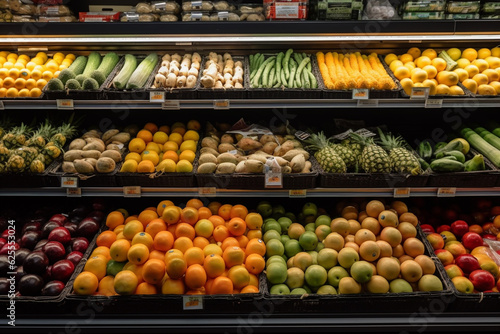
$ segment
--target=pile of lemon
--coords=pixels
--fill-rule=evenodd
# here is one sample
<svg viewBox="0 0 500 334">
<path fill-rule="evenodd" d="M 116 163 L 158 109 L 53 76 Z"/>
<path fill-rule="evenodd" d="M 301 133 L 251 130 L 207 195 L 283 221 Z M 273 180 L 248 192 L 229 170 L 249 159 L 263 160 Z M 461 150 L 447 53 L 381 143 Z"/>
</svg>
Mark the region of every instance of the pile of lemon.
<svg viewBox="0 0 500 334">
<path fill-rule="evenodd" d="M 128 148 L 130 152 L 126 156 L 120 172 L 132 172 L 145 173 L 162 172 L 169 173 L 173 172 L 182 173 L 188 173 L 193 171 L 193 163 L 195 159 L 198 143 L 200 137 L 198 132 L 201 127 L 200 123 L 196 120 L 191 120 L 186 124 L 179 122 L 172 123 L 172 126 L 164 125 L 159 127 L 155 124 L 150 122 L 145 125 L 129 143 Z"/>
<path fill-rule="evenodd" d="M 33 97 L 40 97 L 43 89 L 49 80 L 53 78 L 57 78 L 61 70 L 67 68 L 71 65 L 75 58 L 75 54 L 64 54 L 60 52 L 55 53 L 51 58 L 44 52 L 39 52 L 33 57 L 23 54 L 18 54 L 5 51 L 0 51 L 0 98 Z"/>
</svg>

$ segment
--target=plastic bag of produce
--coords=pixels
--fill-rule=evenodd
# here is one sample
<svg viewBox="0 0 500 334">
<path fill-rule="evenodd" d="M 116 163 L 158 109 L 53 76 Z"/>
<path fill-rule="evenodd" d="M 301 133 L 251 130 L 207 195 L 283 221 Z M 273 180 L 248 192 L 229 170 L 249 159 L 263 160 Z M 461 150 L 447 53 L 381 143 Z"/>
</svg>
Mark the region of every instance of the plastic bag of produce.
<svg viewBox="0 0 500 334">
<path fill-rule="evenodd" d="M 363 13 L 362 20 L 381 20 L 396 19 L 400 19 L 399 15 L 398 15 L 396 10 L 391 4 L 388 0 L 367 0 L 367 2 Z"/>
<path fill-rule="evenodd" d="M 500 266 L 500 241 L 498 241 L 487 239 L 483 239 L 486 244 L 487 244 L 489 248 L 488 251 L 488 255 L 491 259 L 495 261 L 496 264 Z"/>
</svg>

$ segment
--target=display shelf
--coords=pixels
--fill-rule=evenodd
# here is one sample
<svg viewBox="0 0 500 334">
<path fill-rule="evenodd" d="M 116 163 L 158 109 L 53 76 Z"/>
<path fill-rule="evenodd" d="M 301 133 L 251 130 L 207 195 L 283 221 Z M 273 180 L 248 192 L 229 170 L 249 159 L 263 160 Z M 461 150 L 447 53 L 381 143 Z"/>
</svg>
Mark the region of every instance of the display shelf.
<svg viewBox="0 0 500 334">
<path fill-rule="evenodd" d="M 482 107 L 491 108 L 500 106 L 500 97 L 492 98 L 450 98 L 442 99 L 442 104 L 427 104 L 428 100 L 422 99 L 370 99 L 366 100 L 344 99 L 241 99 L 219 100 L 166 100 L 167 104 L 150 102 L 149 100 L 72 100 L 73 108 L 58 108 L 57 100 L 39 100 L 35 101 L 23 100 L 3 100 L 3 105 L 6 110 L 23 110 L 27 108 L 39 110 L 70 109 L 92 110 L 98 108 L 104 109 L 115 108 L 126 108 L 132 110 L 150 109 L 154 110 L 199 109 L 249 109 L 295 108 L 306 109 L 343 108 L 438 108 Z"/>
<path fill-rule="evenodd" d="M 40 188 L 0 188 L 0 196 L 18 197 L 37 196 L 60 197 L 68 196 L 77 197 L 171 197 L 194 197 L 198 196 L 207 197 L 247 197 L 256 198 L 260 197 L 279 198 L 287 197 L 294 198 L 305 197 L 309 198 L 338 197 L 408 197 L 459 197 L 482 196 L 500 196 L 500 187 L 476 188 L 435 187 L 407 188 L 319 188 L 296 191 L 285 189 L 268 189 L 262 190 L 199 188 L 173 188 L 151 187 L 141 187 L 138 193 L 124 195 L 127 187 L 80 187 L 81 194 L 76 195 L 72 193 L 68 194 L 68 188 L 52 187 L 42 187 Z"/>
</svg>

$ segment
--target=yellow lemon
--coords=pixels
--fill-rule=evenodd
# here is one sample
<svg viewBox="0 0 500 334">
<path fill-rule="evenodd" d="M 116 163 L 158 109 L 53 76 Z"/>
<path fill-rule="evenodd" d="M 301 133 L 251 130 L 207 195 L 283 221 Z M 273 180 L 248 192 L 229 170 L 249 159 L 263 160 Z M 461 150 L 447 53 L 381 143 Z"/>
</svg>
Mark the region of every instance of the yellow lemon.
<svg viewBox="0 0 500 334">
<path fill-rule="evenodd" d="M 182 152 L 181 153 L 179 156 L 179 160 L 186 160 L 190 162 L 191 163 L 193 163 L 196 155 L 194 151 L 188 150 L 186 150 Z"/>
<path fill-rule="evenodd" d="M 466 58 L 467 59 L 471 62 L 477 59 L 478 55 L 477 51 L 475 49 L 471 48 L 466 48 L 462 53 L 462 58 Z"/>
<path fill-rule="evenodd" d="M 183 173 L 187 173 L 192 172 L 193 168 L 193 166 L 189 161 L 185 160 L 180 160 L 177 164 L 176 168 L 176 172 Z"/>
<path fill-rule="evenodd" d="M 196 145 L 197 145 L 195 141 L 193 140 L 187 140 L 183 142 L 182 142 L 179 149 L 182 152 L 186 150 L 190 150 L 194 152 L 196 151 Z"/>
<path fill-rule="evenodd" d="M 198 141 L 200 137 L 198 133 L 199 132 L 197 132 L 193 130 L 189 130 L 184 134 L 183 139 L 184 141 L 189 140 L 191 140 Z"/>
<path fill-rule="evenodd" d="M 138 163 L 142 160 L 140 154 L 136 152 L 131 152 L 127 154 L 124 160 L 126 161 L 129 160 L 134 160 Z"/>
<path fill-rule="evenodd" d="M 122 172 L 135 173 L 137 170 L 138 163 L 136 160 L 130 159 L 124 162 L 120 170 L 120 172 Z"/>
<path fill-rule="evenodd" d="M 176 162 L 171 159 L 163 159 L 156 167 L 156 171 L 167 172 L 175 172 L 176 170 Z"/>
</svg>

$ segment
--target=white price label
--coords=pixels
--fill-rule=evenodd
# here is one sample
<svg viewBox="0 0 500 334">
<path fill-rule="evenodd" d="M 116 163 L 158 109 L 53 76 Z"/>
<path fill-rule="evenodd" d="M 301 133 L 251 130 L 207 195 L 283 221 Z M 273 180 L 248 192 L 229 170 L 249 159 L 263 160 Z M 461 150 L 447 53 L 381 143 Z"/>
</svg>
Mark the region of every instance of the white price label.
<svg viewBox="0 0 500 334">
<path fill-rule="evenodd" d="M 156 103 L 161 102 L 165 102 L 165 92 L 159 91 L 153 91 L 151 92 L 150 93 L 150 102 L 154 102 Z"/>
<path fill-rule="evenodd" d="M 427 99 L 429 95 L 429 92 L 430 88 L 428 87 L 413 87 L 411 91 L 410 99 Z"/>
<path fill-rule="evenodd" d="M 0 110 L 5 110 L 5 107 L 3 101 L 0 101 Z"/>
<path fill-rule="evenodd" d="M 456 188 L 454 187 L 451 187 L 447 188 L 438 188 L 437 193 L 437 197 L 455 197 L 456 193 Z"/>
<path fill-rule="evenodd" d="M 203 308 L 203 297 L 201 296 L 183 296 L 183 310 L 202 310 Z"/>
<path fill-rule="evenodd" d="M 215 100 L 213 104 L 214 108 L 214 109 L 219 110 L 226 110 L 230 109 L 230 104 L 229 100 Z"/>
<path fill-rule="evenodd" d="M 170 100 L 162 103 L 162 110 L 180 110 L 180 101 L 178 100 Z"/>
<path fill-rule="evenodd" d="M 410 197 L 410 188 L 395 188 L 394 191 L 394 198 L 399 198 Z"/>
<path fill-rule="evenodd" d="M 378 107 L 378 100 L 374 99 L 369 99 L 365 100 L 359 99 L 357 101 L 357 107 Z"/>
<path fill-rule="evenodd" d="M 81 197 L 82 195 L 82 193 L 81 188 L 67 188 L 66 191 L 67 197 Z"/>
<path fill-rule="evenodd" d="M 78 186 L 78 177 L 68 177 L 65 176 L 61 177 L 61 187 L 64 188 L 77 188 Z"/>
<path fill-rule="evenodd" d="M 270 169 L 269 171 L 265 173 L 265 188 L 281 188 L 283 187 L 282 182 L 282 173 L 280 172 L 274 172 Z"/>
<path fill-rule="evenodd" d="M 425 103 L 425 108 L 442 108 L 443 100 L 441 99 L 427 99 Z"/>
<path fill-rule="evenodd" d="M 307 190 L 305 189 L 293 189 L 289 190 L 289 197 L 292 198 L 306 198 L 307 196 Z"/>
<path fill-rule="evenodd" d="M 141 197 L 141 187 L 139 186 L 125 186 L 127 187 L 123 187 L 123 191 L 124 197 Z"/>
<path fill-rule="evenodd" d="M 57 109 L 64 110 L 73 110 L 74 108 L 74 103 L 72 99 L 56 99 Z"/>
<path fill-rule="evenodd" d="M 363 100 L 365 100 L 369 99 L 369 90 L 367 89 L 353 89 L 352 94 L 352 99 Z"/>
<path fill-rule="evenodd" d="M 199 188 L 198 192 L 200 196 L 211 197 L 215 197 L 216 195 L 216 191 L 217 191 L 216 187 L 203 187 Z"/>
<path fill-rule="evenodd" d="M 290 2 L 275 2 L 275 8 L 276 14 L 275 14 L 277 19 L 294 19 L 299 18 L 299 4 L 297 1 L 296 3 Z"/>
</svg>

